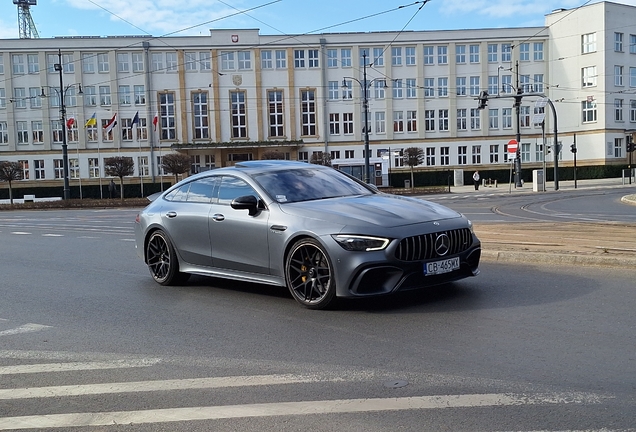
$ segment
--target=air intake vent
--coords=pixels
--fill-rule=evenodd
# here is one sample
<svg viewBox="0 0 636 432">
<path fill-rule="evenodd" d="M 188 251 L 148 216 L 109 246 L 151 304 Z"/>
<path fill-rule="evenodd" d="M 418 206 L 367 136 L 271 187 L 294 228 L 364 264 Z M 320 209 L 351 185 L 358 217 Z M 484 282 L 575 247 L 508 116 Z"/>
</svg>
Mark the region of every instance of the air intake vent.
<svg viewBox="0 0 636 432">
<path fill-rule="evenodd" d="M 396 259 L 403 261 L 419 261 L 440 258 L 443 256 L 451 256 L 462 252 L 468 249 L 472 244 L 472 234 L 468 228 L 451 230 L 410 237 L 401 240 L 395 254 Z M 435 244 L 438 237 L 444 234 L 447 236 L 450 244 L 447 252 L 441 255 L 436 251 Z"/>
</svg>

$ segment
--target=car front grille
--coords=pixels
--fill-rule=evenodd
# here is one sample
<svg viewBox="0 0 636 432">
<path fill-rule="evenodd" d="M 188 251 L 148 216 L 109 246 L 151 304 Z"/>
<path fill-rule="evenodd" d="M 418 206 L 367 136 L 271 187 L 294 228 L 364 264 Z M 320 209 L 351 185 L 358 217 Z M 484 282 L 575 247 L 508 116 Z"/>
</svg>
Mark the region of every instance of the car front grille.
<svg viewBox="0 0 636 432">
<path fill-rule="evenodd" d="M 451 256 L 462 252 L 468 249 L 472 244 L 472 234 L 467 227 L 462 229 L 450 230 L 410 237 L 405 238 L 401 240 L 395 252 L 395 256 L 398 260 L 405 261 L 416 261 L 427 260 L 442 257 L 435 251 L 435 243 L 439 235 L 445 234 L 449 238 L 449 251 L 442 256 Z"/>
</svg>

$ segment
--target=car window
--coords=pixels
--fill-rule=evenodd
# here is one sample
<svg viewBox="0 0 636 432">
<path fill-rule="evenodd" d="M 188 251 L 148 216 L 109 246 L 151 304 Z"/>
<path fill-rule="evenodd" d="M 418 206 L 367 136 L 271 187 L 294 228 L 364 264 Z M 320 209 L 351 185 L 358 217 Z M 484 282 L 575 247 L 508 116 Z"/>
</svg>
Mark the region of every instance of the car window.
<svg viewBox="0 0 636 432">
<path fill-rule="evenodd" d="M 252 195 L 258 198 L 259 197 L 256 191 L 247 183 L 243 180 L 235 177 L 227 176 L 223 176 L 219 188 L 219 198 L 218 200 L 219 204 L 224 204 L 229 205 L 232 201 L 234 199 L 241 196 Z"/>
<path fill-rule="evenodd" d="M 206 177 L 201 179 L 194 181 L 190 183 L 190 187 L 187 196 L 187 201 L 191 202 L 210 203 L 214 195 L 214 188 L 217 177 Z"/>
<path fill-rule="evenodd" d="M 255 179 L 268 193 L 274 199 L 280 203 L 304 201 L 344 196 L 361 195 L 366 195 L 374 193 L 363 185 L 353 180 L 337 170 L 328 170 L 308 168 L 273 171 L 255 175 Z"/>
<path fill-rule="evenodd" d="M 165 196 L 165 199 L 169 201 L 186 201 L 188 193 L 188 191 L 190 187 L 190 183 L 187 183 L 172 191 Z"/>
</svg>

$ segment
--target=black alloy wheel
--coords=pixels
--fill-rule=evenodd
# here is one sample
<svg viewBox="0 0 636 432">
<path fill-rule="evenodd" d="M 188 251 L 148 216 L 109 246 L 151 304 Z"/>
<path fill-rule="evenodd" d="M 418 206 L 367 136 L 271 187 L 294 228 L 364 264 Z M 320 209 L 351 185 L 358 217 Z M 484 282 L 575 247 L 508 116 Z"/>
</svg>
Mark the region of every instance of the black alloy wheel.
<svg viewBox="0 0 636 432">
<path fill-rule="evenodd" d="M 331 305 L 335 297 L 336 289 L 332 264 L 324 248 L 315 239 L 307 238 L 295 243 L 287 256 L 285 268 L 286 283 L 294 299 L 304 306 L 311 309 L 323 309 Z"/>
<path fill-rule="evenodd" d="M 177 257 L 171 242 L 163 231 L 158 230 L 153 232 L 147 243 L 146 252 L 146 259 L 148 267 L 153 278 L 156 282 L 162 285 L 178 285 L 184 283 L 188 280 L 190 275 L 186 273 L 182 273 L 178 271 L 179 265 Z"/>
</svg>

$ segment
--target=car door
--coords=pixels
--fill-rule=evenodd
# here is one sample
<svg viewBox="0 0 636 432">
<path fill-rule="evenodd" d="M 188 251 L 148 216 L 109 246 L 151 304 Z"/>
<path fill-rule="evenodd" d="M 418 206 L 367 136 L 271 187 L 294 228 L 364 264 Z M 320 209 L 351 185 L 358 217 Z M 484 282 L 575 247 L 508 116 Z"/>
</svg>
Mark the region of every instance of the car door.
<svg viewBox="0 0 636 432">
<path fill-rule="evenodd" d="M 203 266 L 212 266 L 211 246 L 209 232 L 209 216 L 211 208 L 211 200 L 214 194 L 215 177 L 206 177 L 185 184 L 177 190 L 166 197 L 168 201 L 162 208 L 161 214 L 164 227 L 170 236 L 181 259 L 186 263 Z"/>
<path fill-rule="evenodd" d="M 210 235 L 212 250 L 213 264 L 215 268 L 262 274 L 270 274 L 268 239 L 268 226 L 269 210 L 263 210 L 252 216 L 248 214 L 248 210 L 234 210 L 230 205 L 233 199 L 241 196 L 252 195 L 259 198 L 258 193 L 245 181 L 240 178 L 226 175 L 222 177 L 219 185 L 217 202 L 211 205 L 210 218 Z"/>
</svg>

